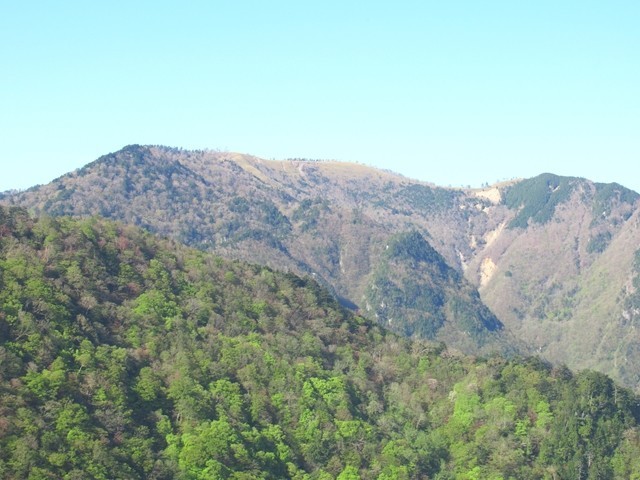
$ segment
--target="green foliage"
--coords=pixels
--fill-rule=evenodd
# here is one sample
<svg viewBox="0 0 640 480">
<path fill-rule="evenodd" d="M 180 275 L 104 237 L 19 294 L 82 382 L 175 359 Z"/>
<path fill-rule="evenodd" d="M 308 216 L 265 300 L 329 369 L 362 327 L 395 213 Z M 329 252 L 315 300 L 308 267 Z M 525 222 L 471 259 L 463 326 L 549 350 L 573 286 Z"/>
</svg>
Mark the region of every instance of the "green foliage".
<svg viewBox="0 0 640 480">
<path fill-rule="evenodd" d="M 388 328 L 404 335 L 430 339 L 440 339 L 441 331 L 449 321 L 467 335 L 475 350 L 480 350 L 484 347 L 508 351 L 491 335 L 504 327 L 482 302 L 476 290 L 455 270 L 448 266 L 445 260 L 425 239 L 418 231 L 411 231 L 394 235 L 386 244 L 382 261 L 375 272 L 372 283 L 366 294 L 367 303 L 373 309 L 378 320 Z"/>
<path fill-rule="evenodd" d="M 411 207 L 425 213 L 437 213 L 454 207 L 456 201 L 460 194 L 454 190 L 436 187 L 430 187 L 418 184 L 414 184 L 406 187 L 399 193 L 407 202 Z"/>
<path fill-rule="evenodd" d="M 402 339 L 344 310 L 314 281 L 208 255 L 152 237 L 139 230 L 99 220 L 32 220 L 21 210 L 0 208 L 0 474 L 1 478 L 311 479 L 525 478 L 638 478 L 639 399 L 604 376 L 587 371 L 574 376 L 532 359 L 474 359 L 451 354 L 441 345 Z M 428 265 L 430 251 L 417 239 L 394 248 L 393 259 Z"/>
<path fill-rule="evenodd" d="M 635 322 L 638 317 L 638 313 L 640 310 L 640 248 L 634 253 L 634 260 L 632 266 L 632 288 L 627 293 L 624 304 L 625 310 L 629 313 L 631 322 Z"/>
<path fill-rule="evenodd" d="M 442 274 L 448 273 L 455 274 L 447 271 L 450 269 L 443 257 L 429 244 L 419 232 L 415 231 L 405 233 L 401 233 L 391 238 L 386 251 L 387 256 L 392 259 L 408 261 L 414 263 L 427 263 L 436 268 L 434 269 Z"/>
<path fill-rule="evenodd" d="M 530 220 L 537 223 L 543 224 L 550 221 L 558 205 L 568 200 L 574 189 L 577 179 L 572 177 L 562 177 L 546 173 L 533 178 L 521 181 L 507 189 L 504 196 L 504 203 L 510 208 L 519 211 L 509 225 L 510 228 L 526 228 Z"/>
<path fill-rule="evenodd" d="M 586 248 L 588 253 L 602 253 L 606 249 L 610 242 L 612 238 L 612 234 L 607 231 L 595 235 L 590 238 Z"/>
<path fill-rule="evenodd" d="M 37 214 L 86 216 L 103 215 L 169 237 L 191 246 L 301 274 L 312 274 L 345 305 L 360 311 L 397 332 L 444 341 L 459 351 L 481 355 L 515 342 L 509 331 L 525 345 L 538 345 L 540 354 L 553 361 L 569 361 L 573 367 L 590 366 L 612 374 L 633 388 L 640 382 L 640 350 L 633 333 L 638 322 L 633 308 L 627 308 L 626 297 L 632 293 L 626 274 L 615 262 L 599 262 L 600 252 L 617 259 L 627 258 L 635 247 L 627 234 L 635 228 L 629 221 L 639 208 L 638 195 L 616 184 L 595 184 L 587 180 L 546 175 L 525 181 L 500 184 L 480 190 L 436 188 L 401 176 L 359 165 L 336 162 L 269 161 L 227 152 L 195 152 L 156 146 L 132 145 L 45 185 L 3 195 L 2 203 L 22 206 Z M 392 234 L 416 229 L 459 275 L 482 287 L 483 300 L 510 329 L 496 329 L 495 317 L 476 300 L 470 285 L 437 277 L 438 270 L 408 257 L 391 260 L 385 255 L 384 242 Z M 147 290 L 146 280 L 128 264 L 120 262 L 116 286 L 139 295 Z M 44 220 L 33 235 L 44 235 L 49 251 L 74 248 L 75 239 L 63 245 Z M 67 276 L 75 289 L 82 290 L 82 258 L 72 260 L 56 275 Z M 45 290 L 39 291 L 50 318 L 66 316 L 65 311 L 56 311 Z M 43 333 L 32 332 L 26 351 L 42 352 Z M 136 242 L 130 242 L 127 255 L 152 259 L 154 252 L 142 251 Z M 98 239 L 89 220 L 77 233 L 95 244 Z M 126 332 L 141 347 L 150 335 L 140 328 Z M 536 226 L 524 232 L 501 232 L 504 219 L 519 227 Z M 101 265 L 112 275 L 115 266 L 113 250 L 101 252 L 112 260 Z M 175 316 L 164 320 L 165 327 L 172 332 Z M 87 296 L 83 304 L 88 306 L 103 299 Z M 204 325 L 210 313 L 202 309 L 199 322 Z M 25 324 L 39 322 L 22 314 Z M 510 207 L 493 205 L 501 198 Z M 608 333 L 596 334 L 604 325 Z M 90 315 L 81 313 L 90 326 Z"/>
<path fill-rule="evenodd" d="M 24 206 L 36 214 L 67 215 L 84 218 L 99 215 L 140 227 L 204 251 L 213 251 L 229 257 L 248 260 L 303 275 L 311 273 L 344 304 L 357 311 L 373 277 L 382 253 L 377 246 L 389 233 L 410 229 L 412 224 L 422 232 L 431 227 L 440 238 L 433 244 L 442 255 L 428 245 L 419 252 L 431 258 L 433 266 L 454 274 L 456 269 L 445 266 L 458 261 L 457 250 L 467 256 L 469 241 L 464 237 L 473 230 L 476 238 L 482 238 L 478 228 L 487 223 L 484 218 L 489 202 L 466 191 L 431 187 L 393 174 L 361 166 L 337 163 L 298 163 L 262 161 L 252 157 L 220 152 L 186 151 L 157 146 L 130 145 L 117 152 L 106 155 L 79 171 L 70 173 L 49 184 L 3 198 L 1 202 Z M 411 317 L 405 324 L 393 328 L 399 332 L 440 339 L 443 325 L 452 317 L 441 306 L 431 307 L 430 302 L 439 302 L 438 285 L 422 288 L 419 282 L 407 282 L 391 277 L 391 281 L 398 289 L 411 288 L 408 305 L 397 304 L 393 317 Z M 148 290 L 144 278 L 128 264 L 119 262 L 118 286 L 140 294 Z M 454 321 L 446 339 L 454 347 L 473 354 L 486 351 L 467 339 Z M 129 245 L 129 255 L 141 255 L 150 260 L 154 252 L 144 251 L 134 242 Z M 70 263 L 68 271 L 77 288 L 82 288 L 76 267 Z M 145 332 L 129 331 L 129 338 L 144 342 Z M 411 310 L 411 301 L 425 297 L 420 308 Z M 455 296 L 458 285 L 454 283 L 443 287 Z M 457 238 L 452 243 L 441 237 L 443 233 Z M 110 274 L 116 264 L 111 250 Z M 167 328 L 172 329 L 173 318 L 166 317 Z M 466 297 L 469 289 L 466 284 L 461 296 Z M 493 337 L 506 335 L 494 330 Z M 123 237 L 118 240 L 124 245 L 128 240 Z M 83 234 L 92 232 L 89 224 Z"/>
<path fill-rule="evenodd" d="M 299 207 L 293 212 L 292 221 L 299 223 L 301 231 L 304 232 L 316 228 L 323 212 L 328 211 L 328 207 L 327 202 L 319 199 L 316 200 L 306 199 L 301 201 Z"/>
<path fill-rule="evenodd" d="M 593 203 L 592 212 L 594 220 L 609 216 L 612 205 L 622 203 L 632 205 L 640 198 L 640 194 L 624 187 L 616 183 L 610 183 L 606 184 L 600 183 L 596 183 L 596 192 Z"/>
</svg>

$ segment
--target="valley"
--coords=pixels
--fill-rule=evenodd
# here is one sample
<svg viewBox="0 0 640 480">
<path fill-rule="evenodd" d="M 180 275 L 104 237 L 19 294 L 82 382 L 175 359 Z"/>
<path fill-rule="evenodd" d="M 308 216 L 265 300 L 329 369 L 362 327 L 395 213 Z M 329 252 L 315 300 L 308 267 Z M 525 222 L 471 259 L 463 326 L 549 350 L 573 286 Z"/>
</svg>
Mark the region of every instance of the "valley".
<svg viewBox="0 0 640 480">
<path fill-rule="evenodd" d="M 576 369 L 595 368 L 634 388 L 639 388 L 639 361 L 634 329 L 638 311 L 627 307 L 635 293 L 634 259 L 639 246 L 639 194 L 616 184 L 599 184 L 585 179 L 544 174 L 531 179 L 507 182 L 477 190 L 443 188 L 358 164 L 305 160 L 269 161 L 247 155 L 207 151 L 187 151 L 162 147 L 131 146 L 100 159 L 49 184 L 3 197 L 3 204 L 22 206 L 37 214 L 86 216 L 99 215 L 139 226 L 203 250 L 315 278 L 345 304 L 401 334 L 441 341 L 466 353 L 514 352 L 535 353 L 550 361 Z M 433 272 L 406 276 L 434 262 L 420 262 L 420 248 L 434 250 L 443 268 L 451 269 L 444 282 L 433 281 Z M 417 243 L 402 260 L 390 263 L 385 251 L 400 235 Z M 420 303 L 403 297 L 409 290 L 419 292 Z"/>
</svg>

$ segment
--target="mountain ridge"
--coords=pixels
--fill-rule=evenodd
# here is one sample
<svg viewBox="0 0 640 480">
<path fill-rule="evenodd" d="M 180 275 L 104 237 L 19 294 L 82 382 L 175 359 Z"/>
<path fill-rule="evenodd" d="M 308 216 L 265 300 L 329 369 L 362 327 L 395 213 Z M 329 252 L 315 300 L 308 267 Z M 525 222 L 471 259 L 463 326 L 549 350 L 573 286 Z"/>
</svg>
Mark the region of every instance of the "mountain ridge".
<svg viewBox="0 0 640 480">
<path fill-rule="evenodd" d="M 188 244 L 228 256 L 313 276 L 340 298 L 363 310 L 370 287 L 383 260 L 384 247 L 395 234 L 417 231 L 467 283 L 478 288 L 482 300 L 514 336 L 553 362 L 563 362 L 575 368 L 592 365 L 637 389 L 633 365 L 636 354 L 613 359 L 609 350 L 594 345 L 600 331 L 609 331 L 612 338 L 626 330 L 624 300 L 633 294 L 633 259 L 638 246 L 638 194 L 617 184 L 598 184 L 585 179 L 544 174 L 534 178 L 508 182 L 481 189 L 447 189 L 362 165 L 317 161 L 275 161 L 239 154 L 133 146 L 102 158 L 86 167 L 82 177 L 76 172 L 30 191 L 4 196 L 3 202 L 25 206 L 33 211 L 57 215 L 102 215 L 141 226 Z M 597 285 L 596 276 L 606 279 L 607 290 Z M 598 259 L 609 257 L 617 260 L 613 263 Z M 590 305 L 600 305 L 594 314 Z"/>
</svg>

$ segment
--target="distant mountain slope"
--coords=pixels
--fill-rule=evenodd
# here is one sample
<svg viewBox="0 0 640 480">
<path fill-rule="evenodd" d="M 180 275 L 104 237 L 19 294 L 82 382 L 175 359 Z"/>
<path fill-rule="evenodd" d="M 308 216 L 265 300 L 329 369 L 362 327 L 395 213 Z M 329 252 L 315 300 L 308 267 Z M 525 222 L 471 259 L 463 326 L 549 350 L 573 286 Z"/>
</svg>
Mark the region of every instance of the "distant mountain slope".
<svg viewBox="0 0 640 480">
<path fill-rule="evenodd" d="M 413 208 L 447 214 L 458 193 L 413 184 L 399 176 L 357 165 L 346 165 L 335 162 L 267 162 L 253 157 L 207 152 L 187 152 L 164 148 L 132 146 L 105 157 L 48 185 L 31 190 L 11 199 L 16 203 L 50 215 L 100 215 L 138 225 L 157 233 L 175 238 L 189 245 L 212 250 L 220 254 L 302 274 L 311 274 L 349 305 L 362 308 L 374 270 L 383 259 L 384 244 L 398 231 L 413 229 L 409 220 Z M 439 330 L 446 325 L 426 311 L 414 318 L 414 333 L 436 340 L 447 340 L 452 347 L 459 347 L 470 353 L 506 352 L 514 350 L 501 324 L 486 308 L 465 278 L 458 274 L 437 287 L 448 297 L 459 297 L 465 311 L 483 310 L 489 321 L 467 332 L 460 324 L 462 310 L 447 308 L 447 332 Z M 402 333 L 407 330 L 398 322 L 386 325 Z M 392 202 L 395 196 L 403 200 L 397 205 L 406 211 L 396 212 Z M 402 222 L 387 223 L 384 217 L 400 217 Z M 406 308 L 398 304 L 398 313 Z"/>
<path fill-rule="evenodd" d="M 25 206 L 35 212 L 81 216 L 99 214 L 138 225 L 194 246 L 314 277 L 345 302 L 401 332 L 419 334 L 450 342 L 466 351 L 485 352 L 501 343 L 507 330 L 549 360 L 579 368 L 589 366 L 600 369 L 636 388 L 640 362 L 632 349 L 620 349 L 613 339 L 622 338 L 632 346 L 637 338 L 628 325 L 633 312 L 626 306 L 635 293 L 633 264 L 640 237 L 638 221 L 638 194 L 616 184 L 597 184 L 584 179 L 544 174 L 528 180 L 510 182 L 479 190 L 444 189 L 358 164 L 306 161 L 268 161 L 246 155 L 218 152 L 192 152 L 160 147 L 129 146 L 47 185 L 3 197 L 3 203 Z M 443 323 L 429 302 L 404 303 L 400 296 L 393 293 L 395 312 L 390 316 L 378 307 L 384 300 L 371 289 L 381 282 L 400 290 L 412 288 L 421 295 L 430 287 L 431 271 L 415 271 L 421 285 L 409 286 L 411 268 L 390 260 L 384 250 L 395 238 L 416 231 L 460 277 L 446 277 L 446 292 L 467 292 L 472 309 L 439 309 L 457 320 Z M 480 335 L 451 335 L 435 326 L 460 325 L 464 311 L 487 312 L 468 283 L 479 289 L 482 300 L 506 327 Z"/>
<path fill-rule="evenodd" d="M 490 241 L 470 264 L 467 273 L 479 279 L 482 297 L 502 321 L 510 327 L 519 338 L 526 339 L 548 359 L 575 367 L 588 367 L 607 372 L 638 389 L 640 357 L 636 352 L 627 352 L 626 344 L 636 344 L 640 339 L 629 327 L 628 296 L 633 295 L 634 261 L 640 242 L 638 195 L 618 185 L 595 184 L 583 179 L 544 175 L 517 184 L 505 190 L 505 201 L 516 215 L 502 223 L 500 228 L 489 235 Z"/>
<path fill-rule="evenodd" d="M 99 219 L 31 218 L 22 209 L 0 208 L 0 477 L 10 479 L 261 479 L 265 480 L 459 478 L 634 478 L 640 475 L 637 453 L 640 445 L 638 398 L 603 375 L 586 371 L 574 376 L 565 368 L 552 368 L 536 360 L 475 359 L 454 354 L 433 343 L 403 339 L 342 308 L 314 280 L 225 259 L 155 237 L 140 229 Z M 413 234 L 391 246 L 391 258 L 418 261 L 437 255 Z M 443 276 L 455 275 L 438 261 Z"/>
<path fill-rule="evenodd" d="M 476 289 L 466 282 L 460 273 L 449 266 L 441 255 L 433 249 L 417 231 L 394 235 L 387 244 L 381 261 L 376 268 L 366 296 L 366 312 L 372 311 L 378 321 L 410 337 L 433 338 L 437 336 L 468 351 L 473 351 L 475 339 L 489 339 L 502 329 L 502 325 L 480 300 Z"/>
</svg>

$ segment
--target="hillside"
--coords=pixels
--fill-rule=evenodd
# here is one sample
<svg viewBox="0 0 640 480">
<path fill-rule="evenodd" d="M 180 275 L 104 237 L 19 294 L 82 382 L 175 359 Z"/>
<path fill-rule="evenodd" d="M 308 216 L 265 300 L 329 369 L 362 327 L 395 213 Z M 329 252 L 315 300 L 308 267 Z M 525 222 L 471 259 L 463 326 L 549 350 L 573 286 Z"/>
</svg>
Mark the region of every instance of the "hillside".
<svg viewBox="0 0 640 480">
<path fill-rule="evenodd" d="M 552 361 L 565 363 L 573 367 L 594 368 L 608 373 L 637 389 L 640 384 L 639 357 L 635 347 L 638 340 L 633 327 L 636 314 L 627 304 L 635 294 L 634 278 L 638 275 L 634 265 L 640 243 L 638 195 L 618 185 L 595 184 L 582 179 L 543 175 L 523 182 L 505 190 L 505 202 L 516 215 L 504 223 L 492 240 L 472 262 L 467 273 L 473 272 L 481 278 L 480 291 L 483 299 L 518 338 L 526 339 L 539 352 Z"/>
<path fill-rule="evenodd" d="M 398 332 L 442 341 L 471 354 L 509 349 L 504 344 L 526 345 L 546 359 L 575 368 L 591 367 L 609 374 L 633 388 L 640 388 L 640 352 L 636 352 L 635 309 L 629 307 L 636 295 L 634 261 L 640 240 L 639 195 L 617 184 L 598 184 L 585 179 L 544 174 L 534 178 L 501 184 L 479 190 L 445 189 L 357 164 L 300 160 L 268 161 L 251 156 L 220 152 L 194 152 L 158 147 L 129 146 L 43 186 L 3 197 L 2 203 L 24 206 L 34 213 L 81 216 L 102 215 L 136 225 L 196 247 L 222 255 L 314 277 L 346 305 Z M 433 264 L 389 257 L 387 248 L 399 238 L 417 235 L 439 255 Z M 441 259 L 450 271 L 437 275 Z M 475 318 L 472 323 L 482 329 L 468 328 L 470 311 Z"/>
<path fill-rule="evenodd" d="M 219 257 L 155 237 L 137 228 L 100 219 L 30 218 L 24 210 L 0 208 L 0 478 L 135 479 L 315 479 L 588 478 L 621 479 L 640 475 L 639 399 L 601 374 L 586 371 L 576 375 L 535 360 L 474 359 L 453 354 L 437 344 L 403 339 L 340 307 L 315 281 Z M 436 253 L 424 247 L 407 251 L 400 240 L 390 258 Z M 442 275 L 453 275 L 443 266 Z"/>
<path fill-rule="evenodd" d="M 393 214 L 389 202 L 399 192 L 412 202 L 419 202 L 425 208 L 445 212 L 456 196 L 445 190 L 419 186 L 417 190 L 398 176 L 361 166 L 331 162 L 267 162 L 253 157 L 207 152 L 187 152 L 163 148 L 131 146 L 97 161 L 44 187 L 33 189 L 9 200 L 39 213 L 81 216 L 100 215 L 141 226 L 155 233 L 171 237 L 191 246 L 214 251 L 218 254 L 304 275 L 311 275 L 347 305 L 363 310 L 377 271 L 385 261 L 384 248 L 396 232 L 415 231 L 410 222 L 387 224 L 383 218 L 392 215 L 407 217 L 409 212 Z M 468 353 L 513 352 L 514 342 L 494 315 L 483 305 L 476 291 L 462 275 L 456 275 L 437 287 L 444 299 L 435 320 L 429 305 L 414 310 L 410 326 L 404 321 L 409 315 L 397 315 L 394 324 L 385 325 L 399 333 L 413 332 L 431 340 L 441 340 Z M 472 329 L 468 329 L 464 312 L 483 311 L 483 319 Z M 459 307 L 455 309 L 449 307 L 454 296 Z M 423 237 L 431 234 L 423 226 L 420 230 Z M 398 305 L 398 313 L 405 307 Z"/>
</svg>

